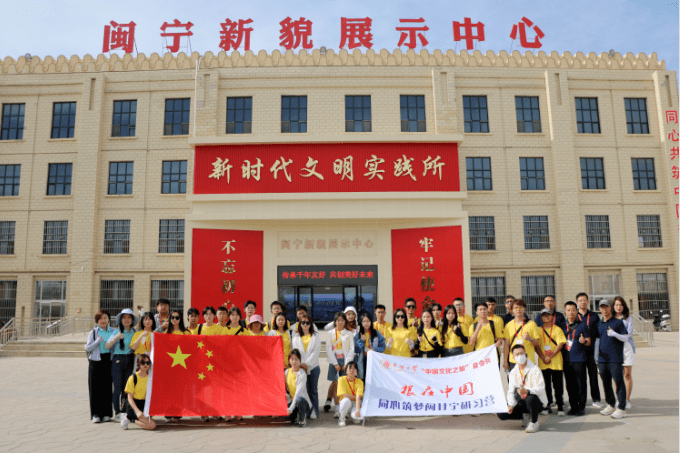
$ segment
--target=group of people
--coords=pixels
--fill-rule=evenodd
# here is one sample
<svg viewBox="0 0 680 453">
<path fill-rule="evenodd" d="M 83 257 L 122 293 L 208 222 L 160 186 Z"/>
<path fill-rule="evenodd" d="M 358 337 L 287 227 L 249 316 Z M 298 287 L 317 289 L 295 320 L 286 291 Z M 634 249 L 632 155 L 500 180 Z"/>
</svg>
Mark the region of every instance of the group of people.
<svg viewBox="0 0 680 453">
<path fill-rule="evenodd" d="M 420 317 L 416 317 L 417 301 L 408 297 L 404 307 L 394 310 L 393 323 L 386 321 L 386 306 L 376 305 L 374 313 L 358 312 L 350 305 L 323 328 L 329 333 L 326 348 L 328 364 L 327 378 L 331 383 L 323 409 L 328 412 L 334 404 L 339 426 L 345 426 L 348 415 L 355 422 L 359 422 L 368 352 L 372 350 L 397 356 L 429 358 L 454 356 L 495 345 L 499 353 L 499 363 L 508 373 L 508 413 L 498 414 L 501 419 L 522 418 L 527 432 L 538 432 L 538 414 L 550 414 L 555 404 L 558 416 L 564 416 L 563 382 L 565 381 L 571 410 L 566 415 L 584 416 L 587 397 L 587 374 L 590 379 L 592 405 L 602 409 L 601 413 L 618 419 L 626 416 L 632 385 L 631 371 L 634 359 L 633 326 L 625 300 L 617 296 L 612 303 L 605 300 L 598 302 L 603 318 L 591 310 L 587 293 L 578 293 L 576 300 L 565 303 L 565 314 L 556 311 L 555 296 L 545 296 L 543 309 L 532 322 L 526 315 L 526 303 L 509 295 L 506 300 L 507 313 L 503 316 L 495 315 L 496 301 L 490 297 L 474 307 L 476 317 L 466 314 L 464 301 L 460 298 L 443 308 L 437 302 L 423 309 Z M 286 393 L 289 400 L 288 415 L 299 427 L 319 417 L 320 335 L 306 307 L 302 305 L 296 309 L 296 322 L 291 325 L 280 302 L 271 302 L 272 320 L 266 323 L 256 314 L 257 302 L 246 301 L 243 312 L 237 307 L 205 307 L 201 313 L 196 308 L 188 309 L 186 325 L 180 310 L 171 310 L 167 299 L 158 299 L 155 316 L 146 311 L 140 318 L 127 308 L 116 316 L 116 328 L 109 327 L 109 312 L 101 309 L 95 316 L 96 327 L 89 333 L 86 346 L 89 362 L 88 379 L 92 422 L 97 423 L 116 420 L 125 430 L 131 421 L 145 429 L 156 429 L 152 418 L 143 415 L 148 377 L 152 334 L 282 336 Z M 605 394 L 606 408 L 601 402 L 598 378 L 598 368 Z M 167 417 L 168 421 L 177 421 L 179 417 Z M 198 324 L 202 313 L 204 323 Z"/>
</svg>

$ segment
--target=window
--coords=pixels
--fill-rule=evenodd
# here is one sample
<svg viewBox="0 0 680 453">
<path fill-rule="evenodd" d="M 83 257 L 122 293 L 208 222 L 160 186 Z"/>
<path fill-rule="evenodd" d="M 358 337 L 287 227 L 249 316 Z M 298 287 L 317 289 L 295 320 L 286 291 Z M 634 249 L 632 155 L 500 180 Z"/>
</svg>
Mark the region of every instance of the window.
<svg viewBox="0 0 680 453">
<path fill-rule="evenodd" d="M 115 317 L 124 309 L 134 309 L 133 305 L 134 299 L 134 280 L 101 280 L 100 297 L 100 308 L 108 310 L 111 316 L 110 320 L 112 327 L 115 327 Z"/>
<path fill-rule="evenodd" d="M 0 221 L 0 255 L 14 255 L 15 233 L 15 221 Z"/>
<path fill-rule="evenodd" d="M 634 190 L 656 190 L 655 171 L 653 158 L 632 158 L 632 165 L 634 185 Z"/>
<path fill-rule="evenodd" d="M 16 317 L 16 303 L 17 281 L 5 280 L 0 280 L 0 321 L 6 323 L 11 319 Z"/>
<path fill-rule="evenodd" d="M 186 193 L 187 169 L 187 160 L 181 161 L 163 161 L 162 188 L 162 194 L 181 194 Z"/>
<path fill-rule="evenodd" d="M 281 133 L 307 133 L 307 96 L 282 96 L 281 127 Z"/>
<path fill-rule="evenodd" d="M 189 131 L 190 115 L 190 98 L 183 98 L 179 99 L 166 99 L 165 106 L 164 135 L 188 135 Z"/>
<path fill-rule="evenodd" d="M 582 183 L 582 189 L 593 190 L 602 190 L 606 188 L 605 183 L 603 165 L 603 158 L 580 158 L 580 162 Z"/>
<path fill-rule="evenodd" d="M 463 96 L 464 117 L 465 131 L 469 133 L 489 133 L 489 128 L 488 119 L 487 100 L 487 96 Z"/>
<path fill-rule="evenodd" d="M 346 114 L 345 127 L 345 132 L 371 132 L 371 96 L 345 96 L 345 110 Z"/>
<path fill-rule="evenodd" d="M 132 194 L 133 170 L 134 162 L 110 162 L 109 167 L 109 172 L 108 195 L 117 195 Z"/>
<path fill-rule="evenodd" d="M 492 183 L 490 162 L 490 158 L 486 157 L 472 158 L 466 158 L 467 188 L 468 191 L 477 190 L 492 190 Z"/>
<path fill-rule="evenodd" d="M 470 241 L 470 250 L 495 250 L 495 233 L 494 216 L 471 216 L 469 219 Z"/>
<path fill-rule="evenodd" d="M 158 253 L 184 253 L 184 243 L 185 219 L 160 219 L 159 224 L 159 248 Z"/>
<path fill-rule="evenodd" d="M 66 291 L 67 281 L 35 281 L 34 317 L 53 319 L 66 316 Z"/>
<path fill-rule="evenodd" d="M 637 218 L 638 229 L 639 247 L 644 248 L 649 248 L 662 247 L 661 228 L 659 215 L 638 215 Z"/>
<path fill-rule="evenodd" d="M 14 165 L 0 165 L 0 196 L 19 196 L 21 164 L 16 164 Z"/>
<path fill-rule="evenodd" d="M 486 302 L 487 297 L 494 297 L 500 305 L 505 298 L 506 292 L 505 277 L 501 276 L 495 277 L 471 277 L 472 307 L 477 303 Z"/>
<path fill-rule="evenodd" d="M 530 319 L 534 319 L 534 313 L 538 312 L 544 308 L 543 302 L 546 296 L 555 294 L 554 276 L 550 275 L 538 275 L 534 276 L 521 276 L 522 294 L 522 298 L 527 305 L 527 315 Z"/>
<path fill-rule="evenodd" d="M 515 96 L 516 104 L 517 130 L 518 133 L 539 133 L 542 131 L 541 126 L 539 103 L 539 97 L 519 96 Z"/>
<path fill-rule="evenodd" d="M 545 190 L 545 175 L 544 171 L 543 158 L 520 158 L 521 190 Z"/>
<path fill-rule="evenodd" d="M 76 110 L 76 102 L 66 102 L 64 103 L 54 103 L 53 108 L 53 117 L 51 139 L 69 138 L 74 137 L 75 120 Z"/>
<path fill-rule="evenodd" d="M 47 194 L 48 196 L 63 195 L 71 195 L 72 169 L 72 163 L 61 163 L 59 164 L 49 164 Z"/>
<path fill-rule="evenodd" d="M 646 98 L 635 99 L 637 98 L 626 98 L 624 99 L 626 114 L 627 130 L 628 134 L 649 134 L 649 130 L 646 103 Z"/>
<path fill-rule="evenodd" d="M 2 140 L 19 140 L 23 139 L 24 120 L 25 110 L 25 104 L 21 103 L 22 104 L 3 104 L 2 119 L 2 126 L 0 138 Z"/>
<path fill-rule="evenodd" d="M 620 274 L 597 274 L 595 275 L 589 275 L 590 287 L 589 295 L 590 305 L 590 310 L 595 312 L 599 311 L 599 301 L 605 299 L 611 302 L 615 299 L 614 298 L 621 295 Z"/>
<path fill-rule="evenodd" d="M 594 249 L 611 248 L 611 243 L 609 219 L 609 215 L 586 215 L 585 218 L 586 225 L 587 245 L 587 249 Z"/>
<path fill-rule="evenodd" d="M 524 228 L 525 250 L 546 249 L 550 249 L 549 231 L 548 220 L 548 216 L 524 216 Z"/>
<path fill-rule="evenodd" d="M 662 309 L 665 314 L 670 314 L 669 293 L 666 273 L 637 273 L 637 286 L 640 316 L 647 319 L 653 319 Z"/>
<path fill-rule="evenodd" d="M 597 98 L 577 98 L 575 100 L 576 113 L 578 133 L 588 133 L 597 134 L 601 133 L 600 128 Z"/>
<path fill-rule="evenodd" d="M 67 248 L 68 226 L 68 221 L 44 221 L 44 228 L 42 253 L 45 254 L 67 254 Z"/>
<path fill-rule="evenodd" d="M 105 220 L 105 230 L 104 253 L 107 254 L 125 254 L 129 253 L 130 227 L 130 220 Z"/>
<path fill-rule="evenodd" d="M 181 313 L 184 313 L 184 280 L 151 280 L 151 298 L 150 305 L 153 309 L 154 315 L 155 313 L 156 301 L 160 298 L 166 298 L 170 303 L 170 311 L 175 310 L 180 310 Z"/>
<path fill-rule="evenodd" d="M 423 95 L 400 95 L 400 102 L 401 124 L 401 132 L 426 132 L 425 108 L 424 97 Z"/>
<path fill-rule="evenodd" d="M 114 101 L 114 106 L 112 126 L 112 137 L 135 137 L 136 121 L 136 114 L 137 100 L 128 100 L 126 101 Z"/>
<path fill-rule="evenodd" d="M 252 132 L 252 97 L 227 97 L 227 109 L 226 132 L 228 134 L 243 134 Z"/>
</svg>

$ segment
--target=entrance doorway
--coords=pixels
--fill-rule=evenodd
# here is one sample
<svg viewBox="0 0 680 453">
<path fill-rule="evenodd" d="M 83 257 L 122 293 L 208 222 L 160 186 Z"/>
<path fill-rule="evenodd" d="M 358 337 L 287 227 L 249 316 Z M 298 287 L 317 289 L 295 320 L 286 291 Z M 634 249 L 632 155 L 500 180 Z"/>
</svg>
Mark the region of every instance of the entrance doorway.
<svg viewBox="0 0 680 453">
<path fill-rule="evenodd" d="M 312 318 L 317 326 L 322 328 L 327 323 L 333 321 L 336 312 L 342 312 L 346 307 L 353 306 L 358 312 L 365 311 L 373 314 L 377 299 L 377 285 L 364 285 L 360 286 L 279 286 L 279 300 L 286 308 L 287 317 L 291 323 L 297 322 L 296 311 L 301 304 L 307 307 Z"/>
</svg>

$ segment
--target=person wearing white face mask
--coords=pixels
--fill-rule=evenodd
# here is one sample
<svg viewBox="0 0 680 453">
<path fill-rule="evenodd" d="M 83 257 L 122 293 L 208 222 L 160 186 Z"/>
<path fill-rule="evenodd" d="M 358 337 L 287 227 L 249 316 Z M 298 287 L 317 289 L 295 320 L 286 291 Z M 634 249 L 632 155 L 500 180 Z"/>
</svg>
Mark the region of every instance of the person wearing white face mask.
<svg viewBox="0 0 680 453">
<path fill-rule="evenodd" d="M 502 420 L 523 418 L 523 426 L 526 425 L 526 433 L 533 433 L 539 430 L 538 417 L 543 408 L 548 403 L 545 391 L 545 384 L 541 370 L 527 358 L 526 350 L 522 344 L 516 344 L 511 351 L 517 364 L 509 374 L 509 382 L 507 395 L 508 405 L 508 412 L 496 414 Z"/>
</svg>

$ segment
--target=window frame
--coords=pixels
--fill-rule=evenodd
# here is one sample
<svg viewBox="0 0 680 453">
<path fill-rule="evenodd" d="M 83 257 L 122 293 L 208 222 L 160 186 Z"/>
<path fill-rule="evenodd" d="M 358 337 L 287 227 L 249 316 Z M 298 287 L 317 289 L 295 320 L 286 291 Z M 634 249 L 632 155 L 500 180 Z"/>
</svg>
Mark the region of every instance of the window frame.
<svg viewBox="0 0 680 453">
<path fill-rule="evenodd" d="M 130 254 L 130 234 L 131 220 L 127 219 L 111 219 L 105 221 L 104 244 L 104 249 L 103 254 L 107 255 Z"/>
<path fill-rule="evenodd" d="M 524 250 L 550 250 L 549 215 L 523 215 L 524 241 Z M 532 234 L 536 232 L 539 234 Z"/>
<path fill-rule="evenodd" d="M 107 195 L 115 196 L 122 195 L 133 195 L 133 189 L 134 167 L 134 161 L 109 161 L 109 173 L 107 187 Z M 125 173 L 120 173 L 121 164 L 125 164 Z M 118 189 L 121 184 L 123 187 L 123 193 L 118 193 Z M 112 173 L 112 168 L 114 164 L 116 167 L 116 174 Z M 112 187 L 116 189 L 112 193 Z M 124 179 L 121 181 L 121 177 Z"/>
<path fill-rule="evenodd" d="M 473 156 L 469 157 L 466 157 L 466 175 L 467 191 L 493 191 L 493 179 L 491 164 L 491 157 L 482 157 Z M 477 181 L 481 181 L 482 188 L 476 188 Z M 484 170 L 485 164 L 488 160 L 488 170 Z M 481 163 L 481 167 L 477 169 L 477 163 Z M 488 188 L 485 187 L 487 180 L 488 182 Z M 470 169 L 470 164 L 472 164 L 472 169 Z M 473 188 L 470 187 L 471 181 Z M 485 175 L 488 171 L 488 177 Z"/>
<path fill-rule="evenodd" d="M 421 133 L 427 132 L 427 115 L 426 110 L 425 95 L 420 94 L 418 95 L 400 95 L 400 110 L 401 132 L 414 133 L 414 132 Z M 411 130 L 412 123 L 414 124 L 415 130 Z M 419 105 L 421 100 L 422 100 L 422 106 Z M 422 120 L 420 117 L 422 112 Z M 414 114 L 414 118 L 410 117 Z M 416 105 L 411 106 L 412 103 Z"/>
<path fill-rule="evenodd" d="M 159 219 L 159 232 L 158 253 L 169 254 L 183 254 L 185 251 L 185 219 Z M 174 251 L 170 251 L 172 241 L 174 241 Z M 172 222 L 174 222 L 175 231 L 170 230 L 173 227 Z M 174 233 L 175 237 L 170 236 Z"/>
<path fill-rule="evenodd" d="M 577 125 L 577 133 L 582 134 L 601 134 L 600 118 L 599 113 L 599 103 L 597 97 L 575 97 L 575 109 Z M 588 105 L 587 108 L 583 108 L 583 101 L 587 101 Z M 585 130 L 587 125 L 592 130 L 589 132 Z M 596 119 L 593 122 L 593 111 Z M 595 103 L 594 110 L 592 105 L 593 101 Z M 581 114 L 581 118 L 579 121 L 579 111 Z M 589 119 L 586 121 L 586 112 Z"/>
<path fill-rule="evenodd" d="M 582 190 L 606 190 L 606 182 L 604 172 L 604 163 L 603 158 L 580 157 L 580 166 L 582 185 Z M 593 170 L 589 169 L 588 167 L 591 160 L 594 168 Z M 593 179 L 596 187 L 590 187 L 590 184 Z M 601 182 L 602 187 L 597 187 Z M 598 163 L 601 168 L 597 169 Z"/>
<path fill-rule="evenodd" d="M 486 95 L 463 95 L 463 107 L 464 133 L 490 133 L 488 113 L 488 101 Z M 479 130 L 475 131 L 473 127 L 475 123 L 479 123 Z M 478 106 L 472 106 L 473 98 L 476 102 Z M 473 119 L 476 110 L 478 120 Z M 480 106 L 483 98 L 484 106 Z M 486 116 L 486 121 L 481 117 Z M 484 125 L 486 125 L 486 130 L 484 130 Z"/>
<path fill-rule="evenodd" d="M 186 97 L 184 98 L 166 98 L 165 101 L 164 121 L 163 136 L 180 136 L 189 135 L 189 130 L 191 118 L 191 97 Z M 177 100 L 183 102 L 179 110 L 176 109 L 177 105 L 176 104 Z M 168 111 L 169 103 L 172 102 L 171 109 Z M 170 115 L 170 122 L 168 122 L 168 115 Z M 179 132 L 176 131 L 176 127 L 179 127 Z M 176 120 L 178 119 L 177 115 L 179 115 L 179 122 Z"/>
<path fill-rule="evenodd" d="M 161 194 L 186 194 L 188 174 L 188 160 L 169 160 L 167 161 L 162 161 Z M 179 163 L 179 171 L 175 172 L 171 166 L 175 163 Z M 173 184 L 177 184 L 177 191 L 172 191 Z M 166 164 L 170 165 L 170 171 L 166 173 Z M 177 174 L 177 180 L 172 178 Z M 181 170 L 184 166 L 184 171 Z"/>
<path fill-rule="evenodd" d="M 10 220 L 0 220 L 0 255 L 15 255 L 16 226 L 16 221 Z"/>
<path fill-rule="evenodd" d="M 663 240 L 661 224 L 661 218 L 660 214 L 644 214 L 636 216 L 638 237 L 638 247 L 646 249 L 649 248 L 663 248 Z"/>
<path fill-rule="evenodd" d="M 609 215 L 585 215 L 585 223 L 586 241 L 587 249 L 611 249 L 611 232 Z"/>
<path fill-rule="evenodd" d="M 48 174 L 47 181 L 46 196 L 70 196 L 72 192 L 73 163 L 66 162 L 48 163 Z M 62 165 L 64 169 L 64 174 L 60 176 L 59 172 Z M 59 186 L 62 186 L 62 193 L 56 193 Z M 55 193 L 50 193 L 50 188 L 53 187 Z M 55 174 L 52 176 L 52 169 L 55 168 Z M 62 183 L 58 178 L 63 178 Z"/>
<path fill-rule="evenodd" d="M 23 140 L 23 136 L 25 116 L 25 103 L 7 103 L 2 105 L 2 117 L 0 125 L 1 125 L 0 140 Z M 19 111 L 15 113 L 11 111 L 13 106 L 18 106 Z M 12 127 L 12 119 L 16 116 L 16 126 Z M 11 137 L 13 129 L 15 132 L 15 136 Z"/>
<path fill-rule="evenodd" d="M 650 135 L 648 112 L 646 102 L 647 98 L 624 98 L 624 107 L 626 119 L 627 133 L 631 135 Z M 640 130 L 639 132 L 635 132 L 635 126 L 638 125 Z M 636 106 L 637 107 L 633 108 L 633 100 Z M 642 108 L 640 108 L 640 101 L 642 101 Z M 634 119 L 637 113 L 638 120 Z"/>
<path fill-rule="evenodd" d="M 633 177 L 633 190 L 639 191 L 652 190 L 658 190 L 658 187 L 656 183 L 655 160 L 654 158 L 646 158 L 648 157 L 638 158 L 632 157 L 631 161 Z M 644 161 L 645 169 L 640 171 L 639 164 Z M 646 188 L 641 188 L 641 181 L 645 181 Z M 650 189 L 650 181 L 653 182 L 654 187 Z M 648 168 L 650 161 L 652 168 L 650 171 Z M 650 172 L 652 173 L 652 178 L 648 177 Z M 644 172 L 644 176 L 640 176 L 642 172 Z"/>
<path fill-rule="evenodd" d="M 546 296 L 555 294 L 555 276 L 550 274 L 546 274 L 542 275 L 521 275 L 522 298 L 525 302 L 527 306 L 526 311 L 531 320 L 535 312 L 540 312 L 544 307 L 544 300 Z"/>
<path fill-rule="evenodd" d="M 546 190 L 545 171 L 544 157 L 519 157 L 520 161 L 520 174 L 521 190 L 531 191 Z M 535 180 L 535 188 L 531 188 L 530 181 Z M 529 169 L 529 162 L 530 160 L 533 164 L 534 169 Z M 538 162 L 540 162 L 541 170 L 536 168 Z M 532 172 L 536 173 L 533 177 L 529 175 Z M 522 169 L 523 165 L 526 169 Z M 543 187 L 538 187 L 542 184 Z"/>
<path fill-rule="evenodd" d="M 515 96 L 516 123 L 517 127 L 517 133 L 542 133 L 542 124 L 540 114 L 540 96 Z M 528 120 L 525 117 L 525 113 L 530 113 L 532 119 Z M 525 107 L 524 99 L 529 100 L 529 106 Z M 531 131 L 526 131 L 527 124 L 531 124 Z M 538 118 L 537 122 L 534 118 L 535 113 Z M 522 103 L 518 107 L 518 102 Z M 535 107 L 534 104 L 534 99 L 535 101 Z"/>
<path fill-rule="evenodd" d="M 225 130 L 225 134 L 252 134 L 252 96 L 238 96 L 236 97 L 227 97 L 226 121 Z M 236 105 L 239 101 L 243 101 L 243 106 L 239 108 Z M 241 121 L 237 121 L 239 111 L 241 114 Z M 237 132 L 238 126 L 240 123 L 241 132 Z M 231 115 L 233 117 L 233 121 L 229 121 Z M 230 103 L 234 105 L 230 109 Z M 232 126 L 230 132 L 230 125 Z"/>
<path fill-rule="evenodd" d="M 75 126 L 77 102 L 53 102 L 53 110 L 51 132 L 50 139 L 57 139 L 74 138 L 75 134 Z M 69 106 L 69 113 L 62 113 L 63 108 L 67 103 Z M 61 125 L 63 124 L 62 117 L 67 116 L 66 126 Z M 62 136 L 62 129 L 66 127 L 66 136 Z M 59 125 L 55 127 L 55 121 L 59 116 Z M 57 113 L 57 105 L 59 105 L 59 113 Z"/>
<path fill-rule="evenodd" d="M 308 104 L 307 95 L 281 95 L 281 133 L 308 133 L 308 111 Z M 294 115 L 298 120 L 291 120 Z M 292 105 L 296 103 L 296 107 Z M 294 123 L 296 127 L 292 127 Z"/>
<path fill-rule="evenodd" d="M 136 137 L 136 119 L 137 99 L 134 100 L 114 100 L 112 115 L 112 124 L 111 137 Z M 128 135 L 122 135 L 122 128 L 127 128 Z M 129 111 L 125 112 L 124 109 L 125 103 L 129 103 L 127 107 Z M 123 124 L 124 116 L 127 115 L 127 124 Z M 116 107 L 120 104 L 120 112 L 116 112 Z M 118 125 L 115 123 L 118 115 Z M 116 127 L 118 128 L 118 132 L 116 134 Z"/>
<path fill-rule="evenodd" d="M 372 132 L 372 106 L 371 95 L 345 95 L 345 133 L 361 133 Z M 357 108 L 357 100 L 358 100 L 360 104 Z M 365 106 L 367 102 L 369 106 Z M 365 119 L 367 115 L 369 119 Z"/>
<path fill-rule="evenodd" d="M 496 251 L 495 230 L 495 216 L 469 216 L 469 235 L 470 251 Z M 484 234 L 479 233 L 484 232 Z"/>
<path fill-rule="evenodd" d="M 66 255 L 68 252 L 68 220 L 61 220 L 51 221 L 45 220 L 44 223 L 43 235 L 42 254 L 45 255 Z"/>
<path fill-rule="evenodd" d="M 0 197 L 11 197 L 16 196 L 17 198 L 20 194 L 20 184 L 21 168 L 21 164 L 1 164 L 0 169 L 2 170 L 2 174 L 0 177 Z M 12 176 L 7 176 L 7 171 L 9 167 L 12 167 Z M 12 194 L 5 194 L 6 190 L 10 186 Z M 7 181 L 10 177 L 13 181 L 8 184 Z M 18 175 L 16 174 L 18 169 Z"/>
</svg>

